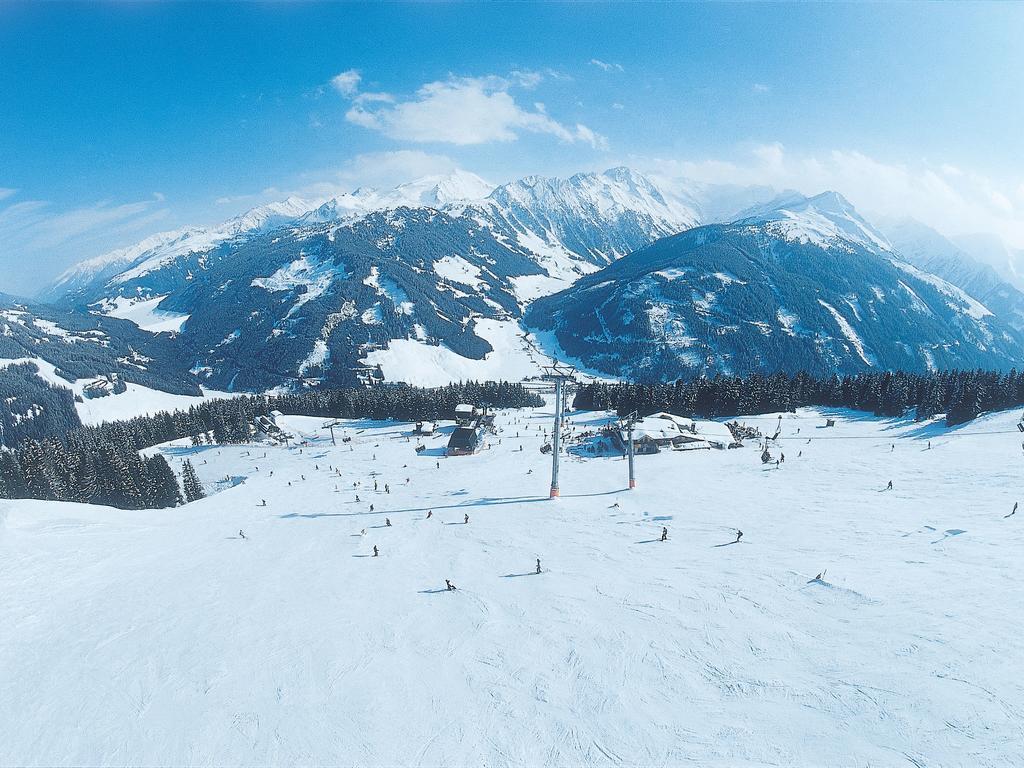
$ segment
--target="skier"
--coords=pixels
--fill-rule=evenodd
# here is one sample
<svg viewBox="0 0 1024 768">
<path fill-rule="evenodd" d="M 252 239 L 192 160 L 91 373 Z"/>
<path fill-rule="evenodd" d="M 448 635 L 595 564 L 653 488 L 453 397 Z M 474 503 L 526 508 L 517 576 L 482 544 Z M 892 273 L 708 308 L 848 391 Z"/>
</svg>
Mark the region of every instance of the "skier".
<svg viewBox="0 0 1024 768">
<path fill-rule="evenodd" d="M 1017 512 L 1018 506 L 1018 502 L 1015 502 L 1012 511 L 1007 515 L 1004 517 L 1008 517 L 1013 515 Z"/>
<path fill-rule="evenodd" d="M 469 520 L 469 517 L 467 512 L 464 516 L 464 524 L 468 524 Z"/>
<path fill-rule="evenodd" d="M 369 507 L 369 510 L 371 513 L 374 512 L 374 505 L 371 503 Z"/>
<path fill-rule="evenodd" d="M 440 465 L 438 460 L 436 463 L 436 469 L 440 469 Z"/>
<path fill-rule="evenodd" d="M 663 527 L 660 540 L 663 542 L 667 540 L 668 536 L 668 534 L 667 527 Z"/>
<path fill-rule="evenodd" d="M 389 485 L 387 484 L 385 484 L 385 493 L 388 494 L 390 493 Z"/>
<path fill-rule="evenodd" d="M 743 534 L 742 530 L 737 529 L 737 533 L 735 542 L 733 543 L 739 543 L 743 535 Z"/>
<path fill-rule="evenodd" d="M 358 497 L 358 493 L 355 497 L 355 502 L 359 503 L 361 501 L 359 495 Z"/>
<path fill-rule="evenodd" d="M 376 545 L 374 545 L 373 548 L 373 557 L 378 557 L 379 553 L 378 549 Z"/>
<path fill-rule="evenodd" d="M 241 539 L 245 539 L 247 538 L 242 530 L 240 529 L 238 534 Z"/>
<path fill-rule="evenodd" d="M 377 492 L 378 490 L 378 484 L 376 480 L 374 480 L 374 491 Z"/>
<path fill-rule="evenodd" d="M 426 516 L 426 519 L 430 519 L 432 516 L 432 510 L 428 510 L 428 512 Z"/>
<path fill-rule="evenodd" d="M 389 518 L 385 518 L 385 526 L 387 527 L 391 527 L 391 522 Z"/>
<path fill-rule="evenodd" d="M 798 458 L 802 457 L 802 450 L 798 452 Z"/>
<path fill-rule="evenodd" d="M 893 483 L 891 479 L 888 483 L 887 488 L 887 490 L 892 490 L 893 488 Z"/>
<path fill-rule="evenodd" d="M 785 459 L 784 453 L 780 453 L 780 463 L 784 463 Z"/>
<path fill-rule="evenodd" d="M 261 506 L 265 507 L 266 505 L 266 501 L 265 499 L 261 499 Z"/>
<path fill-rule="evenodd" d="M 931 442 L 929 439 L 927 446 L 930 451 L 931 448 Z"/>
<path fill-rule="evenodd" d="M 894 446 L 894 442 L 892 445 L 891 443 L 891 451 L 889 452 L 894 452 L 895 444 Z"/>
<path fill-rule="evenodd" d="M 452 584 L 450 580 L 446 579 L 445 580 L 447 591 L 456 591 L 457 588 Z"/>
</svg>

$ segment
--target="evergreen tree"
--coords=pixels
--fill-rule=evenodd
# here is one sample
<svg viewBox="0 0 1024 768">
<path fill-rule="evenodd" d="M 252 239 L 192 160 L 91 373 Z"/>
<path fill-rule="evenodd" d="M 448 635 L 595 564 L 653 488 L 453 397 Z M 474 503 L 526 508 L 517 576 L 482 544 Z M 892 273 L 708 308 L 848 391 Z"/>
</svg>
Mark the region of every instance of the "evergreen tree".
<svg viewBox="0 0 1024 768">
<path fill-rule="evenodd" d="M 182 472 L 182 482 L 185 498 L 188 503 L 204 498 L 206 494 L 196 474 L 192 463 L 186 458 L 183 463 Z"/>
</svg>

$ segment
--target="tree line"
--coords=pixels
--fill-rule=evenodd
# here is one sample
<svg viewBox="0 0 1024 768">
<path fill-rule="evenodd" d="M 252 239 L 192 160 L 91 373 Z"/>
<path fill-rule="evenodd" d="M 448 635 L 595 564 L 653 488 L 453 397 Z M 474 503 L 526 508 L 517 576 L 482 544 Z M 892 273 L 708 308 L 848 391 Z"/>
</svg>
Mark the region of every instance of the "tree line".
<svg viewBox="0 0 1024 768">
<path fill-rule="evenodd" d="M 584 410 L 616 410 L 621 416 L 636 410 L 643 415 L 661 411 L 704 417 L 728 417 L 795 410 L 803 406 L 841 407 L 870 412 L 878 416 L 904 416 L 911 412 L 919 420 L 945 413 L 947 426 L 968 422 L 984 412 L 1017 407 L 1024 404 L 1024 375 L 1014 370 L 1007 372 L 953 370 L 927 373 L 873 372 L 843 376 L 815 377 L 807 373 L 763 375 L 702 377 L 670 383 L 644 384 L 587 384 L 578 389 L 573 407 Z"/>
<path fill-rule="evenodd" d="M 40 439 L 23 439 L 12 449 L 0 450 L 0 498 L 28 498 L 101 504 L 127 509 L 162 508 L 201 498 L 204 491 L 187 459 L 182 466 L 182 484 L 161 453 L 143 457 L 139 451 L 168 441 L 189 438 L 194 445 L 244 443 L 253 437 L 253 420 L 276 409 L 284 414 L 336 418 L 363 418 L 411 421 L 452 417 L 456 405 L 463 401 L 498 408 L 516 408 L 540 405 L 543 401 L 520 384 L 469 382 L 431 389 L 401 385 L 314 391 L 278 396 L 249 396 L 200 402 L 186 410 L 167 411 L 93 426 L 82 426 Z"/>
</svg>

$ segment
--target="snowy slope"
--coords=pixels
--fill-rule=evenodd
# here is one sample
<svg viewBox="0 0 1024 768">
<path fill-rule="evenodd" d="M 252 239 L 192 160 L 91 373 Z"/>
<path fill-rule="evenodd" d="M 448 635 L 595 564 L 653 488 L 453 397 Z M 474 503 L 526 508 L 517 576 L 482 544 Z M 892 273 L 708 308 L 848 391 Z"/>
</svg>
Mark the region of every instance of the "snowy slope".
<svg viewBox="0 0 1024 768">
<path fill-rule="evenodd" d="M 783 418 L 782 468 L 763 469 L 756 447 L 638 457 L 639 489 L 625 492 L 625 463 L 617 459 L 568 460 L 562 468 L 562 500 L 547 502 L 547 459 L 537 449 L 552 412 L 540 408 L 524 423 L 517 414 L 500 414 L 501 442 L 476 457 L 439 459 L 435 437 L 422 457 L 405 438 L 410 425 L 353 423 L 352 443 L 332 449 L 317 419 L 289 418 L 290 427 L 317 440 L 308 448 L 164 448 L 174 464 L 189 455 L 214 497 L 183 508 L 140 513 L 49 502 L 0 502 L 0 675 L 1 764 L 447 765 L 1004 766 L 1019 762 L 1024 696 L 1018 665 L 1024 650 L 1023 590 L 1015 576 L 1024 540 L 1024 517 L 1004 518 L 1020 494 L 1017 414 L 996 414 L 956 430 L 840 413 L 836 429 L 818 431 L 824 415 L 811 410 Z M 574 426 L 584 429 L 600 417 L 579 415 Z M 367 487 L 374 471 L 382 492 Z M 444 592 L 445 577 L 460 589 Z"/>
<path fill-rule="evenodd" d="M 787 240 L 827 247 L 849 248 L 852 243 L 875 251 L 892 251 L 891 246 L 884 236 L 863 218 L 843 196 L 833 190 L 811 197 L 794 192 L 786 193 L 765 204 L 737 214 L 735 223 L 752 225 Z"/>
<path fill-rule="evenodd" d="M 813 238 L 808 227 L 781 229 L 797 220 L 788 218 L 760 221 L 749 217 L 733 224 L 701 226 L 660 240 L 576 281 L 569 289 L 533 301 L 523 319 L 529 329 L 551 333 L 570 356 L 606 374 L 641 380 L 672 380 L 681 376 L 809 371 L 826 377 L 874 368 L 915 371 L 979 367 L 1006 370 L 1024 361 L 1024 336 L 1019 328 L 956 286 L 901 259 L 896 253 L 856 234 L 819 234 L 840 229 L 822 227 Z"/>
<path fill-rule="evenodd" d="M 104 274 L 63 299 L 64 303 L 132 319 L 144 330 L 177 331 L 178 367 L 202 371 L 206 386 L 228 391 L 355 383 L 362 361 L 388 363 L 389 378 L 437 382 L 473 372 L 536 370 L 521 359 L 499 360 L 482 329 L 516 321 L 529 301 L 565 287 L 605 263 L 697 222 L 691 205 L 632 170 L 619 168 L 560 179 L 535 177 L 495 187 L 467 172 L 425 178 L 385 191 L 359 189 L 315 206 L 293 199 L 254 210 L 212 230 L 131 252 L 131 262 L 114 274 Z M 423 361 L 426 370 L 395 365 L 397 361 Z"/>
</svg>

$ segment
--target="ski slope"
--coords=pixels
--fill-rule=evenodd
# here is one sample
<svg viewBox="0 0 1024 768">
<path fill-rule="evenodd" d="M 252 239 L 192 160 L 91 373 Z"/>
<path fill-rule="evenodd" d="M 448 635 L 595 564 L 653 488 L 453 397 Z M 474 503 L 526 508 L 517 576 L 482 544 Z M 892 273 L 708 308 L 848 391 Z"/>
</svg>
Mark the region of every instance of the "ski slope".
<svg viewBox="0 0 1024 768">
<path fill-rule="evenodd" d="M 499 414 L 500 439 L 476 456 L 445 459 L 441 434 L 418 456 L 407 424 L 348 423 L 352 443 L 332 446 L 315 419 L 289 417 L 289 427 L 314 441 L 304 448 L 163 446 L 174 466 L 189 455 L 212 496 L 179 509 L 139 512 L 34 501 L 0 502 L 0 765 L 282 765 L 452 766 L 573 765 L 828 766 L 1005 766 L 1019 764 L 1024 736 L 1024 592 L 1018 570 L 1024 550 L 1024 512 L 1005 518 L 1023 492 L 1017 413 L 994 414 L 954 430 L 839 411 L 837 427 L 823 430 L 823 411 L 805 410 L 782 418 L 784 465 L 764 467 L 756 445 L 729 451 L 697 451 L 637 457 L 638 489 L 626 492 L 626 464 L 621 458 L 564 459 L 561 500 L 547 501 L 549 458 L 539 452 L 551 407 Z M 603 414 L 577 414 L 571 420 L 579 430 L 603 421 Z M 775 416 L 747 420 L 773 433 Z"/>
</svg>

